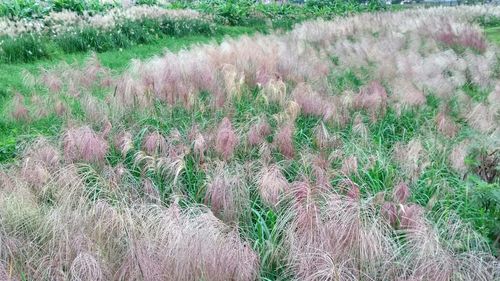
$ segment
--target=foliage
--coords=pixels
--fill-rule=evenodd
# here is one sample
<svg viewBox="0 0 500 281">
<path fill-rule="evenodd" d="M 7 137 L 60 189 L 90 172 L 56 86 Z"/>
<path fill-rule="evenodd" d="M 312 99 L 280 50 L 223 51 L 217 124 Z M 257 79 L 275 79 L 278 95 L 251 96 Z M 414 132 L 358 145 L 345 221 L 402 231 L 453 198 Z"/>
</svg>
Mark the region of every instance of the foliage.
<svg viewBox="0 0 500 281">
<path fill-rule="evenodd" d="M 1 16 L 16 18 L 40 18 L 47 15 L 52 12 L 57 12 L 65 10 L 75 12 L 79 14 L 85 14 L 83 13 L 94 14 L 101 13 L 121 5 L 119 0 L 111 1 L 89 0 L 46 0 L 42 1 L 38 0 L 4 0 L 0 2 L 0 18 Z M 137 0 L 135 4 L 138 5 L 145 5 L 154 6 L 159 4 L 159 1 L 155 0 Z"/>
<path fill-rule="evenodd" d="M 110 29 L 103 30 L 90 27 L 80 28 L 54 36 L 42 34 L 40 35 L 32 34 L 22 35 L 14 38 L 8 37 L 0 38 L 0 60 L 8 63 L 19 62 L 27 62 L 49 57 L 60 50 L 65 53 L 70 53 L 92 51 L 103 52 L 108 50 L 124 48 L 138 44 L 145 44 L 153 42 L 160 38 L 167 36 L 182 36 L 193 34 L 211 35 L 216 31 L 213 25 L 203 20 L 193 19 L 173 19 L 165 17 L 157 19 L 149 19 L 145 18 L 137 21 L 126 21 L 121 23 Z"/>
<path fill-rule="evenodd" d="M 306 4 L 284 3 L 270 3 L 266 4 L 249 0 L 231 0 L 227 1 L 219 0 L 204 0 L 194 2 L 178 1 L 173 4 L 178 7 L 189 7 L 214 16 L 215 20 L 220 23 L 232 25 L 237 25 L 254 24 L 256 20 L 265 21 L 270 21 L 282 27 L 290 27 L 297 22 L 318 17 L 327 18 L 331 18 L 335 16 L 365 11 L 374 11 L 386 9 L 385 7 L 379 0 L 371 0 L 366 5 L 356 1 L 320 0 L 307 1 Z"/>
</svg>

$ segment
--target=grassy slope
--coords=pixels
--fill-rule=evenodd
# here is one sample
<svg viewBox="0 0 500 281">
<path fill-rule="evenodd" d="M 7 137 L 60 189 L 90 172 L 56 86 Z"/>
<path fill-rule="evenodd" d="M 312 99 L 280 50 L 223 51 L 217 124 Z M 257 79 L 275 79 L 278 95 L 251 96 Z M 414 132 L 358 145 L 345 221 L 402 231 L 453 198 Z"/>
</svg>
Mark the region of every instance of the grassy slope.
<svg viewBox="0 0 500 281">
<path fill-rule="evenodd" d="M 257 29 L 249 27 L 220 27 L 216 35 L 209 37 L 200 35 L 192 36 L 188 36 L 177 38 L 173 37 L 160 40 L 153 44 L 135 46 L 131 48 L 123 50 L 116 50 L 97 54 L 98 57 L 102 64 L 116 72 L 120 72 L 129 64 L 131 59 L 143 59 L 160 54 L 167 49 L 170 51 L 177 51 L 195 44 L 212 42 L 216 41 L 220 42 L 224 37 L 229 36 L 233 37 L 241 35 L 255 33 Z M 57 135 L 62 124 L 59 118 L 49 117 L 27 124 L 13 123 L 8 120 L 0 120 L 0 162 L 12 159 L 18 149 L 18 145 L 24 141 L 32 139 L 39 135 Z M 5 112 L 8 102 L 14 91 L 19 91 L 28 95 L 27 90 L 23 85 L 22 71 L 26 70 L 32 73 L 36 73 L 42 68 L 49 68 L 62 62 L 75 63 L 82 63 L 89 55 L 89 53 L 79 53 L 77 54 L 61 54 L 57 59 L 37 61 L 33 63 L 11 64 L 0 64 L 0 112 Z"/>
</svg>

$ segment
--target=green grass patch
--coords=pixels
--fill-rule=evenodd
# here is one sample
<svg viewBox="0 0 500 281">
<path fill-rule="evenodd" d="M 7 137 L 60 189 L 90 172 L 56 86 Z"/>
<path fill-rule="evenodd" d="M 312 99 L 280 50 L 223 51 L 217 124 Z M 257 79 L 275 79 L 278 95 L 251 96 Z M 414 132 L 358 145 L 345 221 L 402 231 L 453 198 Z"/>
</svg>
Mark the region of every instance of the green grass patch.
<svg viewBox="0 0 500 281">
<path fill-rule="evenodd" d="M 499 22 L 499 26 L 485 28 L 485 33 L 487 37 L 490 41 L 500 45 L 500 24 Z"/>
</svg>

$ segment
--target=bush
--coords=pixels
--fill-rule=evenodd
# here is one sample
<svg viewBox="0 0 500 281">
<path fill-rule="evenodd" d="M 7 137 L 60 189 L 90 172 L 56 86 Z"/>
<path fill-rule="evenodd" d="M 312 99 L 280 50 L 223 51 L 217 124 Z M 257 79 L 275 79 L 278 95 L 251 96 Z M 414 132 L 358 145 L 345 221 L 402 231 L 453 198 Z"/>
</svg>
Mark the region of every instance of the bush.
<svg viewBox="0 0 500 281">
<path fill-rule="evenodd" d="M 212 1 L 202 1 L 197 8 L 205 13 L 213 15 L 216 22 L 223 24 L 232 25 L 243 25 L 250 16 L 250 11 L 254 4 L 254 2 L 247 0 L 230 0 L 226 1 L 218 0 Z"/>
</svg>

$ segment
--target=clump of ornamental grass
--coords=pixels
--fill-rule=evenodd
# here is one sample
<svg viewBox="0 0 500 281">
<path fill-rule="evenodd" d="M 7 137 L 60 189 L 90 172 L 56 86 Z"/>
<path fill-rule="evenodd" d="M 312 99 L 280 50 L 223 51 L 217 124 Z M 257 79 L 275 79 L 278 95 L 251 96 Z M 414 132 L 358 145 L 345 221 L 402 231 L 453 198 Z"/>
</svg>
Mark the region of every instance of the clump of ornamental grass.
<svg viewBox="0 0 500 281">
<path fill-rule="evenodd" d="M 302 113 L 306 115 L 323 116 L 324 108 L 325 103 L 322 98 L 318 93 L 313 90 L 311 86 L 304 83 L 301 83 L 293 90 L 292 95 L 294 97 L 294 101 L 299 105 Z"/>
<path fill-rule="evenodd" d="M 490 112 L 488 107 L 483 104 L 476 104 L 472 109 L 472 111 L 468 113 L 467 118 L 468 123 L 475 129 L 483 133 L 489 133 L 499 124 L 495 120 L 494 115 Z"/>
<path fill-rule="evenodd" d="M 452 138 L 456 135 L 458 131 L 458 127 L 452 119 L 446 113 L 441 111 L 442 112 L 439 112 L 436 118 L 436 124 L 438 131 L 447 137 Z"/>
<path fill-rule="evenodd" d="M 24 97 L 20 94 L 16 93 L 13 99 L 12 109 L 11 114 L 12 118 L 13 118 L 18 121 L 25 121 L 29 120 L 30 117 L 29 112 L 25 105 Z"/>
<path fill-rule="evenodd" d="M 93 255 L 89 253 L 81 252 L 76 257 L 71 264 L 70 270 L 70 274 L 73 280 L 83 281 L 84 280 L 94 280 L 99 281 L 104 280 L 104 275 L 101 268 L 99 263 Z"/>
<path fill-rule="evenodd" d="M 218 154 L 225 160 L 227 160 L 231 158 L 237 145 L 238 145 L 239 141 L 238 137 L 233 129 L 232 125 L 229 118 L 225 117 L 220 123 L 218 127 L 215 139 L 215 149 Z"/>
<path fill-rule="evenodd" d="M 115 136 L 115 139 L 114 144 L 116 149 L 125 157 L 128 153 L 130 151 L 134 148 L 133 139 L 133 135 L 129 132 L 125 131 L 120 133 Z"/>
<path fill-rule="evenodd" d="M 394 94 L 393 98 L 398 105 L 396 108 L 400 110 L 407 109 L 405 108 L 411 107 L 420 106 L 424 104 L 426 100 L 424 93 L 419 89 L 410 81 L 403 79 L 397 79 L 392 83 Z"/>
<path fill-rule="evenodd" d="M 274 138 L 274 143 L 276 146 L 279 152 L 284 156 L 288 158 L 293 158 L 295 154 L 295 151 L 293 141 L 294 126 L 291 122 L 287 122 L 280 127 Z"/>
<path fill-rule="evenodd" d="M 408 180 L 413 181 L 417 179 L 429 164 L 428 156 L 426 151 L 418 139 L 412 139 L 408 144 L 398 143 L 395 146 L 393 154 L 393 157 L 400 166 L 405 176 Z"/>
<path fill-rule="evenodd" d="M 318 149 L 323 152 L 329 150 L 341 147 L 342 143 L 341 139 L 337 136 L 329 132 L 327 124 L 323 122 L 322 122 L 316 126 L 314 130 L 314 142 Z"/>
<path fill-rule="evenodd" d="M 358 169 L 358 160 L 356 156 L 348 156 L 350 157 L 346 157 L 343 161 L 341 169 L 342 174 L 349 176 L 349 175 L 357 173 Z"/>
<path fill-rule="evenodd" d="M 81 161 L 93 163 L 102 163 L 107 153 L 109 146 L 107 142 L 98 134 L 88 126 L 82 126 L 84 127 L 71 128 L 66 131 L 63 137 L 63 148 L 65 161 L 76 162 Z"/>
<path fill-rule="evenodd" d="M 357 280 L 362 276 L 369 276 L 375 278 L 382 275 L 384 263 L 389 260 L 393 251 L 397 248 L 395 242 L 390 239 L 390 228 L 379 218 L 373 215 L 373 211 L 369 206 L 351 198 L 332 193 L 326 193 L 308 197 L 300 196 L 295 196 L 295 200 L 288 211 L 290 212 L 285 218 L 291 220 L 285 230 L 285 244 L 287 248 L 287 258 L 289 270 L 295 280 L 321 280 L 326 279 Z"/>
<path fill-rule="evenodd" d="M 263 86 L 262 90 L 268 102 L 275 102 L 279 104 L 280 105 L 284 105 L 285 103 L 287 91 L 287 87 L 285 82 L 283 82 L 280 78 L 279 80 L 275 79 L 271 79 Z"/>
<path fill-rule="evenodd" d="M 263 167 L 258 175 L 256 180 L 258 185 L 258 189 L 261 199 L 268 205 L 272 207 L 276 207 L 280 201 L 282 196 L 289 190 L 289 183 L 283 175 L 280 168 L 275 164 L 271 164 Z"/>
<path fill-rule="evenodd" d="M 262 144 L 265 140 L 265 138 L 271 134 L 271 128 L 267 121 L 264 119 L 257 121 L 256 123 L 251 126 L 248 132 L 247 137 L 248 144 L 252 146 L 256 146 Z"/>
<path fill-rule="evenodd" d="M 210 208 L 215 215 L 227 222 L 233 222 L 238 220 L 245 213 L 249 203 L 249 190 L 244 178 L 244 172 L 240 166 L 225 165 L 223 161 L 215 164 L 215 168 L 209 176 L 207 183 L 205 198 L 205 203 L 210 206 Z"/>
<path fill-rule="evenodd" d="M 452 168 L 454 169 L 462 175 L 463 175 L 467 172 L 468 168 L 466 164 L 466 159 L 469 153 L 469 147 L 470 145 L 468 141 L 464 141 L 460 143 L 459 143 L 452 148 L 448 158 L 449 162 L 450 163 Z"/>
<path fill-rule="evenodd" d="M 148 154 L 154 156 L 158 156 L 165 155 L 168 153 L 169 147 L 168 143 L 165 137 L 158 131 L 152 131 L 154 132 L 147 133 L 144 137 L 144 138 L 142 142 L 142 149 Z"/>
<path fill-rule="evenodd" d="M 208 148 L 208 143 L 206 138 L 199 129 L 197 125 L 194 125 L 191 129 L 189 133 L 188 138 L 191 143 L 193 151 L 193 153 L 197 159 L 199 163 L 203 163 L 204 162 L 205 154 Z"/>
<path fill-rule="evenodd" d="M 371 119 L 374 121 L 380 116 L 381 118 L 385 114 L 387 103 L 387 93 L 384 87 L 377 81 L 372 81 L 366 86 L 361 89 L 358 95 L 355 96 L 354 104 L 355 108 L 367 110 L 370 114 Z"/>
<path fill-rule="evenodd" d="M 59 117 L 63 117 L 68 111 L 68 107 L 67 106 L 63 101 L 59 100 L 57 100 L 54 105 L 54 111 Z"/>
<path fill-rule="evenodd" d="M 487 46 L 486 41 L 483 35 L 479 31 L 474 28 L 469 26 L 461 28 L 454 28 L 449 24 L 444 26 L 440 32 L 435 35 L 437 40 L 446 44 L 453 47 L 456 46 L 473 49 L 479 52 L 484 52 Z"/>
</svg>

